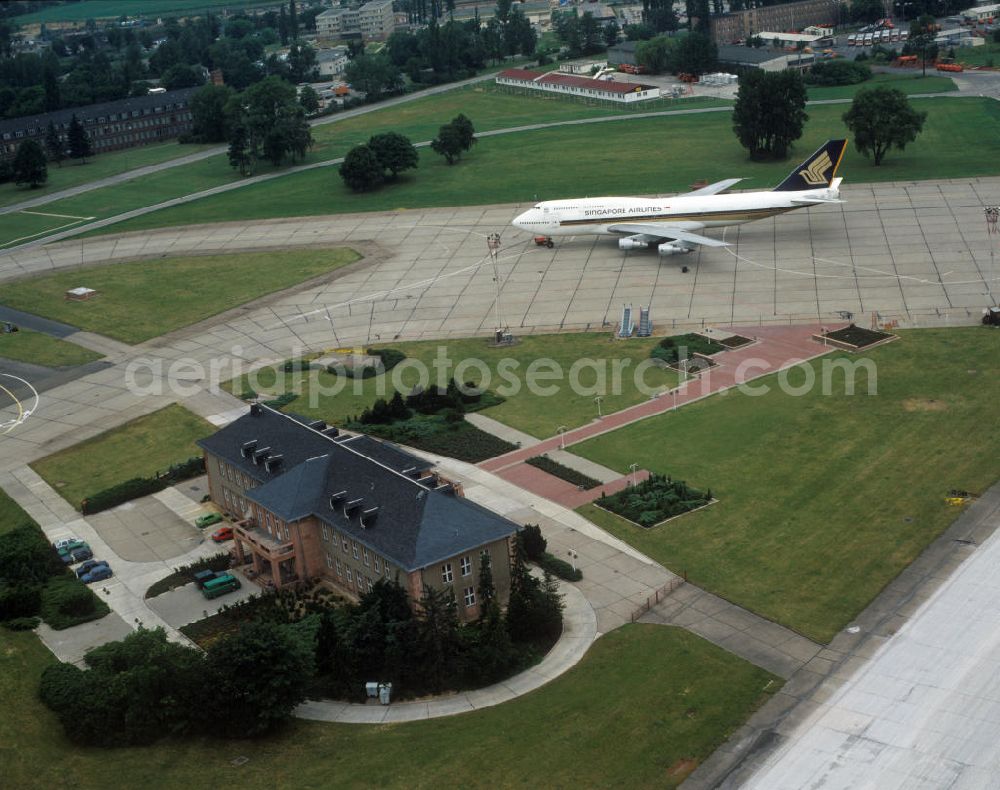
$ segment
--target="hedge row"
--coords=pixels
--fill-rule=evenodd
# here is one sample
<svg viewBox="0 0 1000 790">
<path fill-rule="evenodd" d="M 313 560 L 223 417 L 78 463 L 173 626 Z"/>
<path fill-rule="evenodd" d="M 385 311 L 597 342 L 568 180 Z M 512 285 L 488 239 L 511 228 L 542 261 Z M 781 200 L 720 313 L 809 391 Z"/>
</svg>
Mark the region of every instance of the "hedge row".
<svg viewBox="0 0 1000 790">
<path fill-rule="evenodd" d="M 591 489 L 601 484 L 601 481 L 591 477 L 551 459 L 543 455 L 527 459 L 527 463 L 549 474 L 586 490 Z"/>
<path fill-rule="evenodd" d="M 139 497 L 150 495 L 166 488 L 175 483 L 201 475 L 205 470 L 203 457 L 199 456 L 170 467 L 164 474 L 157 473 L 153 478 L 137 477 L 98 492 L 82 500 L 79 510 L 85 515 L 94 514 Z"/>
</svg>

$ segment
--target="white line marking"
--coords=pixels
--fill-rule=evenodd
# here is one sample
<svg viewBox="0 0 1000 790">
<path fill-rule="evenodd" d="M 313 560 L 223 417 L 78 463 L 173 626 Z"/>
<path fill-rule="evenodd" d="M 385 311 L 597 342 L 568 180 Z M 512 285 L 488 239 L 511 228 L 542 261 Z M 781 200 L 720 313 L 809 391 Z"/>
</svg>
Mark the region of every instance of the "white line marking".
<svg viewBox="0 0 1000 790">
<path fill-rule="evenodd" d="M 49 213 L 26 210 L 23 210 L 18 213 L 41 216 L 72 219 L 87 220 L 95 219 L 95 217 L 88 217 L 73 215 L 68 215 L 53 213 Z"/>
</svg>

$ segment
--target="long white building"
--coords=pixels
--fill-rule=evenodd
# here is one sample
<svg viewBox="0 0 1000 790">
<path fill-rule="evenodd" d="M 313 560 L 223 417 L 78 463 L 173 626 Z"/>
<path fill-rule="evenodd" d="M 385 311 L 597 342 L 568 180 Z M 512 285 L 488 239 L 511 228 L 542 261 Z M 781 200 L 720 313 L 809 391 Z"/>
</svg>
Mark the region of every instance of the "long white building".
<svg viewBox="0 0 1000 790">
<path fill-rule="evenodd" d="M 509 69 L 499 73 L 495 79 L 496 84 L 512 87 L 563 94 L 582 98 L 595 99 L 625 103 L 631 103 L 660 97 L 660 88 L 651 85 L 607 80 L 601 80 L 555 72 L 546 73 L 517 69 Z"/>
</svg>

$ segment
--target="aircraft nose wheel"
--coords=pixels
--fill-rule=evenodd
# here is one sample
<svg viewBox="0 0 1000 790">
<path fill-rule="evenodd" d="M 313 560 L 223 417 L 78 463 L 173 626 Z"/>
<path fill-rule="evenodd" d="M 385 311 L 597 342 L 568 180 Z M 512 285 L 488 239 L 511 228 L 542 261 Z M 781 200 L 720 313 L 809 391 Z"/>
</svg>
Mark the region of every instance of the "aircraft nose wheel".
<svg viewBox="0 0 1000 790">
<path fill-rule="evenodd" d="M 682 273 L 688 273 L 689 271 L 689 267 L 685 265 L 681 268 Z"/>
</svg>

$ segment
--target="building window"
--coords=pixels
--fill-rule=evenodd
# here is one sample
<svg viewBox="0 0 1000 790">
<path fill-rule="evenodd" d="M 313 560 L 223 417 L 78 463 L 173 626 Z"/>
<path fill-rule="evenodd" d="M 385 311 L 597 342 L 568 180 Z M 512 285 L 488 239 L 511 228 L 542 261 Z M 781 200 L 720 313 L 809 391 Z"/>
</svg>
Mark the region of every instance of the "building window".
<svg viewBox="0 0 1000 790">
<path fill-rule="evenodd" d="M 346 569 L 346 576 L 348 584 L 353 584 L 353 574 L 352 570 L 349 565 Z"/>
<path fill-rule="evenodd" d="M 369 593 L 373 591 L 373 582 L 370 577 L 367 581 L 367 590 Z"/>
<path fill-rule="evenodd" d="M 381 563 L 379 555 L 375 555 L 374 560 L 374 570 L 377 575 L 381 572 Z"/>
<path fill-rule="evenodd" d="M 461 573 L 463 577 L 469 576 L 472 572 L 472 564 L 470 556 L 466 556 L 461 558 Z"/>
<path fill-rule="evenodd" d="M 354 559 L 359 559 L 359 548 L 357 543 L 352 542 L 352 551 Z"/>
<path fill-rule="evenodd" d="M 349 544 L 347 538 L 343 538 L 342 541 L 342 547 L 344 554 L 348 553 L 349 549 Z"/>
<path fill-rule="evenodd" d="M 370 564 L 370 556 L 367 548 L 363 548 L 363 561 L 365 566 L 368 567 Z"/>
<path fill-rule="evenodd" d="M 442 579 L 444 583 L 451 583 L 453 580 L 453 574 L 452 567 L 451 563 L 446 563 L 442 565 Z"/>
<path fill-rule="evenodd" d="M 325 542 L 329 542 L 329 531 L 327 525 L 321 525 L 322 540 Z"/>
<path fill-rule="evenodd" d="M 333 560 L 329 552 L 328 551 L 325 555 L 326 565 L 327 563 L 328 568 L 333 568 Z"/>
<path fill-rule="evenodd" d="M 335 562 L 337 575 L 343 578 L 343 568 L 339 558 Z"/>
<path fill-rule="evenodd" d="M 387 561 L 384 566 L 384 574 L 387 579 L 391 576 L 391 572 L 389 563 Z"/>
<path fill-rule="evenodd" d="M 223 490 L 224 494 L 224 499 L 227 505 L 231 504 L 230 503 L 230 495 L 228 489 L 224 488 Z"/>
<path fill-rule="evenodd" d="M 476 596 L 474 587 L 467 587 L 464 591 L 464 603 L 466 608 L 473 607 L 476 603 Z"/>
<path fill-rule="evenodd" d="M 290 534 L 289 529 L 287 524 L 285 524 L 284 527 L 284 531 L 285 541 L 290 540 Z"/>
</svg>

